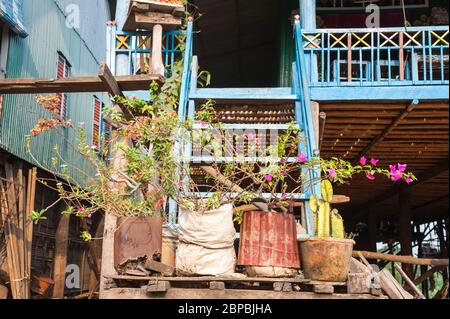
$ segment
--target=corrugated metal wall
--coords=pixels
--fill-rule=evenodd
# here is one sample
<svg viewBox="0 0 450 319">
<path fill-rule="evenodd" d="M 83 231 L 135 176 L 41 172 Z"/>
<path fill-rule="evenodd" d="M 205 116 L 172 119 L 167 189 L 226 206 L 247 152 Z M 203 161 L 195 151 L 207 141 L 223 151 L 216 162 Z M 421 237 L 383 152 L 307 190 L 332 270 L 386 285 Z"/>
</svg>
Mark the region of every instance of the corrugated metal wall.
<svg viewBox="0 0 450 319">
<path fill-rule="evenodd" d="M 85 43 L 74 29 L 66 28 L 65 17 L 53 0 L 24 0 L 24 14 L 25 24 L 29 31 L 29 36 L 23 39 L 16 35 L 11 33 L 8 59 L 7 78 L 31 77 L 56 78 L 57 51 L 60 51 L 67 59 L 72 66 L 71 71 L 72 76 L 93 75 L 98 74 L 98 63 Z M 49 112 L 37 106 L 34 95 L 5 95 L 0 122 L 0 147 L 23 159 L 32 162 L 32 158 L 26 152 L 24 146 L 25 136 L 30 134 L 31 130 L 41 117 L 50 118 Z M 49 165 L 54 154 L 53 147 L 58 144 L 63 157 L 86 173 L 91 174 L 88 165 L 76 151 L 76 133 L 74 129 L 60 129 L 59 132 L 46 132 L 37 137 L 32 139 L 32 152 L 40 163 Z M 72 120 L 74 125 L 83 122 L 91 142 L 93 120 L 93 95 L 97 96 L 104 101 L 107 101 L 107 95 L 103 93 L 89 94 L 69 94 L 67 118 Z M 80 171 L 71 169 L 72 175 L 82 183 L 86 178 Z M 97 21 L 98 25 L 92 27 L 105 28 L 104 21 Z"/>
</svg>

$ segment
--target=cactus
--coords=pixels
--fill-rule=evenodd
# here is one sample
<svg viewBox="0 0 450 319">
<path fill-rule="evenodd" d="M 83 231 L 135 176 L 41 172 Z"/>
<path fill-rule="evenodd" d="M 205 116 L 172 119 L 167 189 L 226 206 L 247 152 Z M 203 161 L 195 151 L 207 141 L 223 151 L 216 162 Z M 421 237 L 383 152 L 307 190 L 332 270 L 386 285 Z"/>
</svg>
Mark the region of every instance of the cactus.
<svg viewBox="0 0 450 319">
<path fill-rule="evenodd" d="M 327 180 L 323 180 L 321 185 L 322 199 L 318 199 L 313 194 L 310 199 L 310 207 L 314 214 L 314 232 L 317 237 L 324 237 L 345 238 L 345 233 L 344 229 L 343 220 L 341 216 L 336 209 L 331 210 L 331 203 L 333 196 L 333 190 L 331 182 Z"/>
</svg>

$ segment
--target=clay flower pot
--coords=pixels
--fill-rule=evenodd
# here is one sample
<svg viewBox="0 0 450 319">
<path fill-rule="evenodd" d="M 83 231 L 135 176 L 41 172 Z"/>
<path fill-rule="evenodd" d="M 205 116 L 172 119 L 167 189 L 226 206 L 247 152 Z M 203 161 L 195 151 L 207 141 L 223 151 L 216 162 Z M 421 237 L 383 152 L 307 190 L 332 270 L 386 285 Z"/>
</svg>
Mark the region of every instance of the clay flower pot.
<svg viewBox="0 0 450 319">
<path fill-rule="evenodd" d="M 344 282 L 347 280 L 352 252 L 355 242 L 349 239 L 327 238 L 308 238 L 300 241 L 300 252 L 302 260 L 304 275 L 306 279 L 321 281 Z"/>
</svg>

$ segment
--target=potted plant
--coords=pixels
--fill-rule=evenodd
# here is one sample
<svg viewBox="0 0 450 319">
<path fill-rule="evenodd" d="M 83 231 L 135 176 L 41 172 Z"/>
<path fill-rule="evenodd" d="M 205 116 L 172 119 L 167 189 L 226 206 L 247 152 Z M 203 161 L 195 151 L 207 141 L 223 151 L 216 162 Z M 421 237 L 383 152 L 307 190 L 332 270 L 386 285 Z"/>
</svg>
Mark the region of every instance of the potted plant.
<svg viewBox="0 0 450 319">
<path fill-rule="evenodd" d="M 345 233 L 343 219 L 337 209 L 331 209 L 331 203 L 333 196 L 333 187 L 332 182 L 343 184 L 357 174 L 363 174 L 371 181 L 375 180 L 377 175 L 382 175 L 389 178 L 394 182 L 403 181 L 409 184 L 417 178 L 411 173 L 406 172 L 407 164 L 390 165 L 389 170 L 377 167 L 378 160 L 374 158 L 369 160 L 364 156 L 359 159 L 359 165 L 353 165 L 349 162 L 338 158 L 333 158 L 329 160 L 315 159 L 309 164 L 310 168 L 320 168 L 322 172 L 321 185 L 321 197 L 311 196 L 310 201 L 310 208 L 314 215 L 314 237 L 300 240 L 300 250 L 303 263 L 304 276 L 308 279 L 322 281 L 343 282 L 347 280 L 354 242 L 354 235 Z"/>
</svg>

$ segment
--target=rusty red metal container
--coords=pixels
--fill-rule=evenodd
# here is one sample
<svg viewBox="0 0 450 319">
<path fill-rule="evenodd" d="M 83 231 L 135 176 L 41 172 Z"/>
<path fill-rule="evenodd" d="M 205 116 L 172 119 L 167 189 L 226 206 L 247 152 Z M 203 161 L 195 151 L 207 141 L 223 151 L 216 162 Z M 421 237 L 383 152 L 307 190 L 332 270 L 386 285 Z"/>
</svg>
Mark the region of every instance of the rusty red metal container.
<svg viewBox="0 0 450 319">
<path fill-rule="evenodd" d="M 114 262 L 115 266 L 121 265 L 129 260 L 145 257 L 151 259 L 154 255 L 161 254 L 162 248 L 162 231 L 163 217 L 122 217 L 117 219 L 117 228 L 115 233 L 114 248 Z"/>
<path fill-rule="evenodd" d="M 270 212 L 251 211 L 244 214 L 243 222 L 241 226 L 241 234 L 238 259 L 238 264 L 244 266 L 255 266 L 278 267 L 300 269 L 300 260 L 297 242 L 296 222 L 294 216 L 289 214 Z"/>
</svg>

